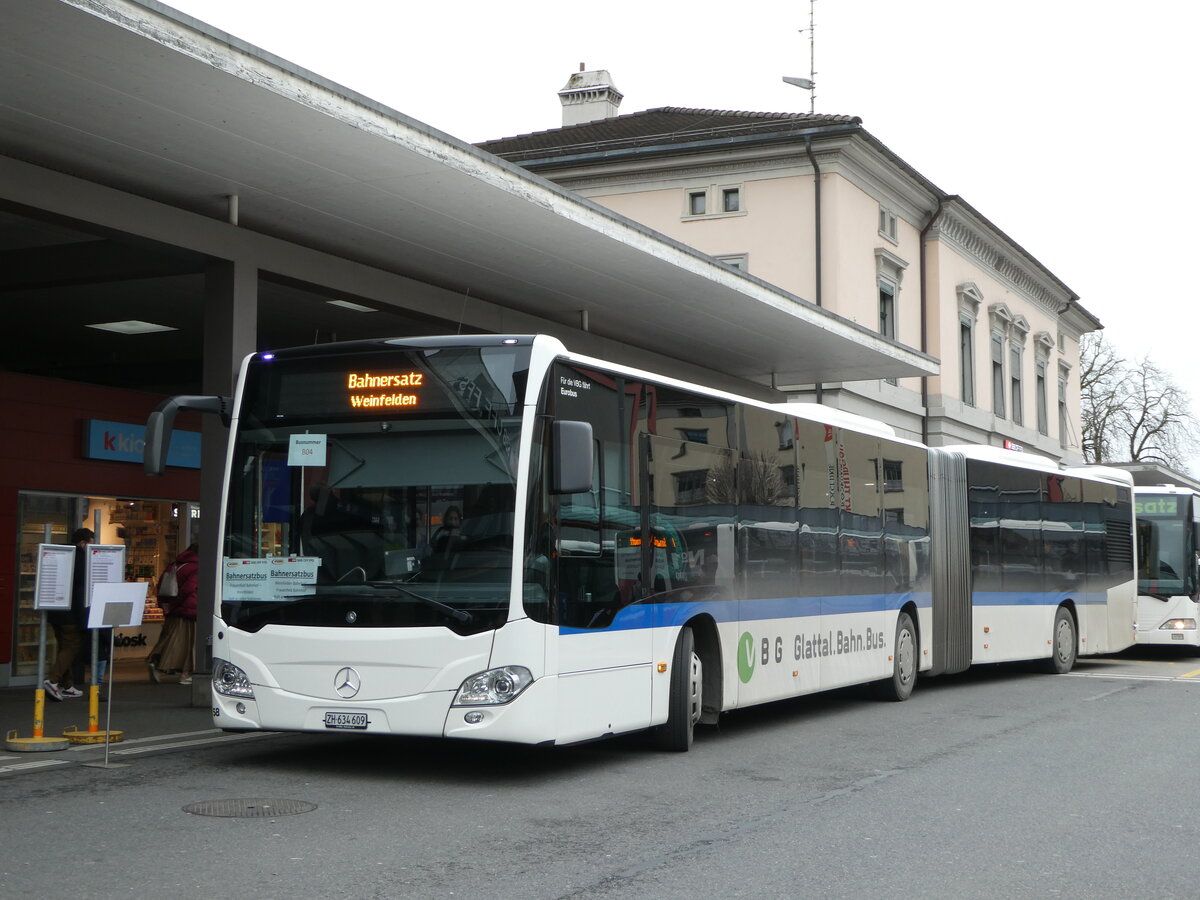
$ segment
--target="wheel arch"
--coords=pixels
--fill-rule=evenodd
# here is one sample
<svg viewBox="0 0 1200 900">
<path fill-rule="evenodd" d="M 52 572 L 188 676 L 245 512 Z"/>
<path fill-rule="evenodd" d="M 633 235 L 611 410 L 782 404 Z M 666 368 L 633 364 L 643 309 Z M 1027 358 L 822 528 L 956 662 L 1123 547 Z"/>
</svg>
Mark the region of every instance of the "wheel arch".
<svg viewBox="0 0 1200 900">
<path fill-rule="evenodd" d="M 700 720 L 701 724 L 715 724 L 722 709 L 723 687 L 723 673 L 722 654 L 717 624 L 710 614 L 698 614 L 683 624 L 692 630 L 694 642 L 694 649 L 703 664 L 703 682 L 702 711 Z"/>
<path fill-rule="evenodd" d="M 1075 653 L 1079 653 L 1079 643 L 1082 639 L 1083 632 L 1079 630 L 1079 610 L 1075 606 L 1075 600 L 1069 596 L 1057 605 L 1070 613 L 1070 617 L 1075 624 Z"/>
</svg>

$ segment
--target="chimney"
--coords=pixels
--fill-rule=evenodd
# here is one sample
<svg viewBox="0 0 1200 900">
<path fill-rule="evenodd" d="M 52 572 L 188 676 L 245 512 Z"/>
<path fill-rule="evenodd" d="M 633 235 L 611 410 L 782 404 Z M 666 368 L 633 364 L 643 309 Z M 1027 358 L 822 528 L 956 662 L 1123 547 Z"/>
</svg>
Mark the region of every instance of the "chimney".
<svg viewBox="0 0 1200 900">
<path fill-rule="evenodd" d="M 565 86 L 558 93 L 563 109 L 563 127 L 580 124 L 616 116 L 624 95 L 616 89 L 608 70 L 585 71 L 581 62 L 579 72 L 572 75 Z"/>
</svg>

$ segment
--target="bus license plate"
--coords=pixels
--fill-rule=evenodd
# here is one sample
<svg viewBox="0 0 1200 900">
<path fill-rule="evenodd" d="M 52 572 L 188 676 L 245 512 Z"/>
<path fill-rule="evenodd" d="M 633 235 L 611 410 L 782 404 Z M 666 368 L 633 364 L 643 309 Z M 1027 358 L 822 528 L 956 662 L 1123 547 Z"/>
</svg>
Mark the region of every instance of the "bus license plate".
<svg viewBox="0 0 1200 900">
<path fill-rule="evenodd" d="M 367 712 L 326 712 L 324 718 L 324 723 L 327 728 L 336 729 L 366 729 L 368 725 Z"/>
</svg>

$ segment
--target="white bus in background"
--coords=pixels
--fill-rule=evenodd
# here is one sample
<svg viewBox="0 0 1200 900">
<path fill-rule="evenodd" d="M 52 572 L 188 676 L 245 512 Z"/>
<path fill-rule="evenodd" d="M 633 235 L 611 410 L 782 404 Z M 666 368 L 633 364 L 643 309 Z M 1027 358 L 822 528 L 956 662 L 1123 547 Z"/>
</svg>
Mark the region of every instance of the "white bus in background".
<svg viewBox="0 0 1200 900">
<path fill-rule="evenodd" d="M 227 730 L 354 731 L 559 745 L 647 730 L 664 749 L 688 750 L 696 727 L 738 708 L 854 684 L 873 684 L 884 698 L 906 699 L 918 676 L 960 672 L 974 663 L 1032 659 L 1051 672 L 1067 672 L 1078 654 L 1115 652 L 1133 643 L 1135 616 L 1132 483 L 1129 474 L 1094 468 L 1073 470 L 1030 455 L 977 447 L 932 449 L 897 438 L 887 426 L 811 404 L 767 404 L 574 354 L 550 337 L 476 335 L 364 341 L 254 354 L 243 365 L 235 398 L 174 397 L 153 414 L 147 428 L 147 472 L 161 471 L 165 439 L 179 407 L 220 412 L 231 419 L 213 643 L 213 708 L 216 725 Z"/>
<path fill-rule="evenodd" d="M 1138 577 L 1138 644 L 1173 644 L 1200 648 L 1200 495 L 1187 488 L 1168 485 L 1135 487 L 1135 512 L 1137 528 Z"/>
</svg>

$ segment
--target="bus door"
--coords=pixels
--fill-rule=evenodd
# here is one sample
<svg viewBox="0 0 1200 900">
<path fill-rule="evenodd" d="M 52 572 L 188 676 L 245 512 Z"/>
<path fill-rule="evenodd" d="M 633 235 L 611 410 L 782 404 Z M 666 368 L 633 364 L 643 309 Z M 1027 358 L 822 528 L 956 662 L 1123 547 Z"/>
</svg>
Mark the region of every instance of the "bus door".
<svg viewBox="0 0 1200 900">
<path fill-rule="evenodd" d="M 632 466 L 627 423 L 620 411 L 624 388 L 620 382 L 585 369 L 558 364 L 554 383 L 566 387 L 555 397 L 558 418 L 590 422 L 593 429 L 593 478 L 589 491 L 555 497 L 553 518 L 552 587 L 559 629 L 550 653 L 551 667 L 559 673 L 560 742 L 645 728 L 650 725 L 651 632 L 645 607 L 641 605 L 639 532 L 642 514 L 633 505 L 636 493 L 630 486 Z"/>
</svg>

